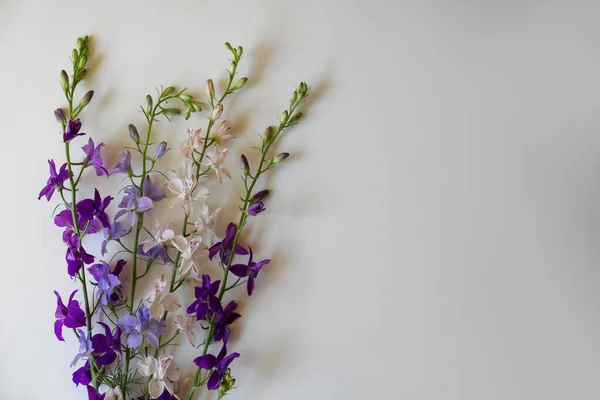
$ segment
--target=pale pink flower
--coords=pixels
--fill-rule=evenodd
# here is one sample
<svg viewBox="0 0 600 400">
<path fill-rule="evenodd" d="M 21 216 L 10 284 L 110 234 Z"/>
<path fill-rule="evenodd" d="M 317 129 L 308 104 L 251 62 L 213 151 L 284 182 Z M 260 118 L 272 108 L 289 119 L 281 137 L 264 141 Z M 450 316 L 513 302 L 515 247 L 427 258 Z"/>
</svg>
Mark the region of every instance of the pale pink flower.
<svg viewBox="0 0 600 400">
<path fill-rule="evenodd" d="M 156 399 L 162 394 L 165 388 L 170 394 L 174 394 L 173 386 L 173 382 L 179 380 L 181 376 L 180 370 L 172 356 L 161 356 L 159 360 L 151 356 L 149 356 L 142 359 L 138 364 L 138 371 L 142 376 L 151 378 L 148 388 L 151 399 Z"/>
<path fill-rule="evenodd" d="M 224 167 L 224 159 L 228 149 L 220 150 L 218 147 L 214 147 L 211 153 L 206 156 L 206 161 L 205 165 L 215 172 L 216 175 L 220 182 L 222 182 L 222 176 L 230 177 L 229 171 Z"/>
<path fill-rule="evenodd" d="M 147 239 L 141 242 L 143 247 L 143 251 L 147 253 L 149 250 L 170 240 L 174 237 L 174 231 L 170 229 L 167 229 L 168 223 L 164 223 L 164 224 L 157 222 L 154 232 L 153 237 Z"/>
<path fill-rule="evenodd" d="M 220 208 L 215 209 L 211 215 L 209 212 L 209 207 L 205 202 L 202 209 L 202 214 L 198 216 L 198 217 L 194 224 L 196 228 L 196 235 L 200 236 L 204 244 L 210 247 L 213 243 L 215 235 L 214 230 L 215 221 L 217 216 L 220 211 Z"/>
<path fill-rule="evenodd" d="M 212 133 L 211 137 L 215 142 L 218 146 L 222 146 L 226 141 L 233 137 L 231 133 L 230 132 L 231 128 L 230 124 L 226 121 L 223 121 L 216 130 Z"/>
<path fill-rule="evenodd" d="M 188 241 L 185 237 L 181 235 L 177 235 L 174 239 L 171 240 L 171 244 L 181 253 L 180 257 L 181 261 L 180 274 L 182 276 L 187 276 L 193 268 L 196 273 L 198 272 L 194 259 L 194 253 L 199 246 L 202 242 L 197 239 L 192 239 Z"/>
<path fill-rule="evenodd" d="M 183 332 L 191 345 L 195 347 L 195 343 L 194 324 L 196 321 L 195 316 L 185 315 L 176 315 L 175 327 Z"/>
<path fill-rule="evenodd" d="M 202 146 L 202 142 L 201 129 L 195 130 L 188 126 L 186 133 L 187 136 L 180 146 L 180 152 L 186 157 L 190 156 L 194 150 Z"/>
<path fill-rule="evenodd" d="M 209 194 L 208 189 L 202 186 L 197 185 L 195 177 L 191 167 L 191 164 L 188 159 L 185 164 L 184 169 L 178 174 L 174 172 L 173 177 L 167 185 L 168 190 L 175 195 L 175 196 L 170 205 L 171 208 L 178 202 L 183 202 L 187 215 L 191 214 L 193 210 L 192 205 L 192 201 L 202 200 L 206 199 Z"/>
</svg>

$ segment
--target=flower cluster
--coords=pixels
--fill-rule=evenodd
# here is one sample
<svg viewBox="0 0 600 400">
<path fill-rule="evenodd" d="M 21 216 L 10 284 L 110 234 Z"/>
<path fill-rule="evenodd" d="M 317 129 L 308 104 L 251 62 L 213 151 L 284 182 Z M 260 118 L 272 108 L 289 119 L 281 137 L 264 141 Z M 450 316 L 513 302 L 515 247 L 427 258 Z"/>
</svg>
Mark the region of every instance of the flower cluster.
<svg viewBox="0 0 600 400">
<path fill-rule="evenodd" d="M 148 124 L 143 136 L 132 123 L 128 129 L 133 144 L 122 151 L 120 161 L 108 170 L 102 156 L 105 143 L 96 144 L 90 136 L 82 146 L 79 160 L 72 157 L 71 150 L 85 135 L 80 115 L 93 98 L 94 91 L 87 91 L 78 102 L 74 101 L 77 86 L 86 76 L 90 38 L 82 37 L 72 53 L 72 74 L 61 70 L 60 81 L 68 107 L 55 110 L 65 148 L 65 162 L 57 169 L 55 160 L 49 160 L 50 176 L 38 196 L 50 201 L 57 192 L 61 199 L 54 219 L 66 246 L 66 273 L 82 288 L 72 292 L 65 302 L 58 291 L 54 291 L 57 301 L 54 332 L 59 341 L 64 341 L 65 327 L 72 331 L 80 346 L 70 366 L 77 367 L 72 376 L 74 384 L 85 386 L 89 400 L 152 399 L 193 399 L 198 388 L 205 386 L 221 399 L 236 385 L 230 366 L 241 353 L 228 351 L 232 326 L 240 317 L 237 301 L 228 297 L 236 294 L 235 288 L 244 285 L 248 296 L 253 294 L 260 271 L 270 260 L 255 261 L 253 249 L 241 243 L 242 231 L 251 219 L 266 211 L 265 201 L 269 190 L 255 190 L 259 178 L 287 158 L 289 153 L 271 155 L 272 146 L 282 133 L 300 120 L 301 113 L 296 110 L 307 95 L 307 86 L 302 82 L 294 92 L 288 108 L 280 115 L 278 126 L 267 128 L 261 137 L 260 160 L 253 170 L 245 155 L 241 155 L 241 175 L 245 189 L 237 222 L 228 222 L 223 237 L 217 234 L 219 207 L 211 207 L 209 187 L 232 177 L 226 166 L 227 147 L 234 137 L 232 124 L 223 118 L 225 99 L 245 86 L 247 79 L 235 77 L 244 49 L 225 44 L 231 55 L 226 88 L 218 95 L 212 80 L 207 80 L 208 125 L 203 129 L 189 128 L 179 147 L 181 163 L 169 177 L 157 168 L 170 148 L 166 141 L 152 142 L 153 124 L 163 117 L 168 120 L 179 113 L 188 118 L 202 111 L 201 104 L 185 91 L 170 86 L 159 90 L 155 97 L 148 95 L 141 108 Z M 96 177 L 122 176 L 125 184 L 121 189 L 114 216 L 110 216 L 114 197 L 101 195 L 97 188 L 89 198 L 82 198 L 79 185 L 89 168 Z M 169 352 L 170 346 L 180 342 L 182 336 L 196 354 L 191 375 L 185 375 Z M 171 213 L 181 213 L 183 223 L 180 229 L 161 217 L 149 230 L 147 222 L 157 203 L 168 198 Z M 87 236 L 99 234 L 103 237 L 98 255 L 83 248 Z M 136 296 L 136 289 L 143 285 L 151 272 L 159 277 L 145 296 Z M 193 286 L 194 299 L 186 302 L 179 288 Z M 216 280 L 207 272 L 212 262 L 219 267 L 222 275 Z M 199 328 L 204 332 L 198 345 Z"/>
</svg>

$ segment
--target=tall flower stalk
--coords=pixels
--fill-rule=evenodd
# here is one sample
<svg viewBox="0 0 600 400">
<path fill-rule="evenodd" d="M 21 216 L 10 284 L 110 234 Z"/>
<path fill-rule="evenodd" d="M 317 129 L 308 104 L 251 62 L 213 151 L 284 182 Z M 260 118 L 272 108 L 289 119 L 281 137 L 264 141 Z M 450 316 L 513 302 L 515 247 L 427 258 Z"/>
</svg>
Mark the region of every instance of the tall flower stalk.
<svg viewBox="0 0 600 400">
<path fill-rule="evenodd" d="M 225 166 L 226 146 L 233 137 L 230 124 L 225 118 L 225 99 L 247 85 L 247 78 L 236 78 L 244 48 L 225 44 L 231 55 L 227 83 L 219 97 L 212 79 L 206 85 L 209 107 L 205 132 L 189 128 L 178 152 L 183 164 L 170 178 L 158 169 L 159 160 L 170 148 L 167 142 L 154 143 L 152 135 L 155 123 L 182 113 L 186 119 L 203 110 L 201 104 L 184 90 L 177 90 L 171 86 L 159 89 L 155 97 L 148 95 L 141 109 L 147 124 L 144 135 L 139 134 L 137 127 L 129 124 L 129 134 L 134 146 L 125 148 L 118 163 L 109 174 L 102 158 L 103 143 L 95 144 L 91 137 L 82 148 L 83 160 L 73 161 L 70 145 L 84 134 L 78 117 L 93 97 L 93 91 L 87 92 L 75 106 L 74 98 L 76 87 L 85 78 L 88 55 L 88 37 L 79 38 L 72 54 L 73 74 L 61 73 L 61 84 L 68 106 L 67 110 L 57 109 L 55 115 L 62 128 L 66 162 L 57 170 L 55 161 L 49 160 L 50 176 L 39 197 L 51 198 L 54 192 L 60 193 L 62 209 L 54 218 L 55 224 L 63 230 L 63 240 L 67 246 L 66 260 L 68 274 L 82 285 L 83 310 L 73 291 L 67 301 L 57 292 L 55 334 L 62 342 L 64 327 L 72 329 L 80 345 L 72 365 L 83 363 L 73 374 L 73 383 L 86 386 L 89 399 L 120 400 L 133 397 L 137 399 L 193 399 L 197 389 L 204 385 L 220 399 L 235 387 L 235 380 L 229 367 L 241 353 L 227 351 L 231 327 L 240 316 L 235 299 L 224 304 L 224 294 L 239 286 L 246 285 L 247 295 L 253 295 L 260 270 L 270 263 L 269 259 L 255 260 L 253 250 L 240 244 L 242 231 L 251 218 L 264 212 L 268 190 L 255 190 L 260 177 L 286 159 L 289 153 L 271 154 L 279 136 L 302 118 L 298 108 L 307 95 L 307 84 L 301 83 L 292 95 L 289 106 L 281 115 L 277 126 L 267 128 L 261 136 L 260 159 L 255 168 L 251 168 L 246 155 L 241 155 L 241 175 L 245 189 L 237 223 L 229 222 L 224 237 L 217 238 L 214 229 L 220 208 L 209 208 L 209 192 L 203 183 L 213 178 L 222 183 L 232 176 Z M 103 197 L 95 189 L 93 197 L 78 199 L 76 186 L 85 178 L 84 171 L 91 166 L 98 176 L 124 175 L 127 183 L 113 219 L 108 216 L 107 209 L 114 197 Z M 183 210 L 183 224 L 177 233 L 164 221 L 159 221 L 151 231 L 146 225 L 147 213 L 152 211 L 156 203 L 170 196 L 170 207 L 180 206 Z M 172 354 L 167 354 L 169 346 L 178 342 L 181 334 L 198 353 L 189 386 Z M 118 246 L 110 259 L 103 260 L 87 252 L 82 245 L 85 236 L 98 233 L 105 235 L 99 252 L 104 257 Z M 204 272 L 198 257 L 203 254 L 216 262 L 221 270 L 221 279 L 215 279 Z M 157 268 L 160 274 L 151 291 L 140 298 L 138 291 L 142 279 Z M 186 284 L 194 285 L 194 299 L 185 306 L 177 291 Z M 195 328 L 200 324 L 208 334 L 198 345 Z M 125 259 L 114 259 L 124 252 L 132 259 L 130 269 Z M 132 163 L 134 156 L 140 159 L 141 170 L 134 169 Z M 211 345 L 222 344 L 217 354 L 208 353 Z M 129 283 L 122 278 L 123 270 L 129 270 Z M 247 262 L 237 259 L 248 256 Z M 167 177 L 166 185 L 160 182 Z"/>
</svg>

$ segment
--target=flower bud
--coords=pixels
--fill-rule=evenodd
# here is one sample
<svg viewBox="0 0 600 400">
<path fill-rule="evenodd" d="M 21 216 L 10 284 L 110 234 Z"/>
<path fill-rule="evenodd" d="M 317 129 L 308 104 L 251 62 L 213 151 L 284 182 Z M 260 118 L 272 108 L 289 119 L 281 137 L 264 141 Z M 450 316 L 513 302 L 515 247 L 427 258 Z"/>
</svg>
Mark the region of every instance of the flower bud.
<svg viewBox="0 0 600 400">
<path fill-rule="evenodd" d="M 77 67 L 78 69 L 82 69 L 86 66 L 87 62 L 88 61 L 87 56 L 84 55 L 79 58 L 77 62 Z"/>
<path fill-rule="evenodd" d="M 91 90 L 84 95 L 79 104 L 80 107 L 85 107 L 91 100 L 93 98 L 94 92 L 95 91 Z"/>
<path fill-rule="evenodd" d="M 79 57 L 78 51 L 75 49 L 73 49 L 72 52 L 72 61 L 74 65 L 78 65 L 77 64 Z"/>
<path fill-rule="evenodd" d="M 241 58 L 243 53 L 243 49 L 242 46 L 238 46 L 237 51 L 237 57 L 240 58 Z"/>
<path fill-rule="evenodd" d="M 241 156 L 241 168 L 244 174 L 245 175 L 249 175 L 250 170 L 248 169 L 250 168 L 249 165 L 248 161 L 245 155 L 243 153 Z"/>
<path fill-rule="evenodd" d="M 140 142 L 140 139 L 137 128 L 132 124 L 131 124 L 128 126 L 129 130 L 129 134 L 133 141 L 137 144 L 141 143 Z"/>
<path fill-rule="evenodd" d="M 286 152 L 282 153 L 281 153 L 271 159 L 271 164 L 277 164 L 282 162 L 289 157 L 290 154 Z"/>
<path fill-rule="evenodd" d="M 297 102 L 298 96 L 298 92 L 296 91 L 295 90 L 290 101 L 292 103 L 290 104 L 295 104 Z"/>
<path fill-rule="evenodd" d="M 149 114 L 150 113 L 153 107 L 153 101 L 151 96 L 149 95 L 147 95 L 145 100 L 146 104 L 146 110 Z"/>
<path fill-rule="evenodd" d="M 223 106 L 222 104 L 218 104 L 213 110 L 212 115 L 211 113 L 211 118 L 213 121 L 219 119 L 223 112 Z"/>
<path fill-rule="evenodd" d="M 54 113 L 55 117 L 58 123 L 59 122 L 65 124 L 66 122 L 66 117 L 63 109 L 61 108 L 59 108 L 54 111 Z"/>
<path fill-rule="evenodd" d="M 301 112 L 297 112 L 299 113 L 294 114 L 290 120 L 289 123 L 294 124 L 292 123 L 297 123 L 299 121 L 303 114 Z"/>
<path fill-rule="evenodd" d="M 307 84 L 305 82 L 301 82 L 299 86 L 297 91 L 300 96 L 300 100 L 307 96 L 308 87 Z"/>
<path fill-rule="evenodd" d="M 268 141 L 272 140 L 275 134 L 275 132 L 272 126 L 270 126 L 266 128 L 264 132 L 264 139 Z"/>
<path fill-rule="evenodd" d="M 69 85 L 69 79 L 68 75 L 65 70 L 63 70 L 61 71 L 60 82 L 62 87 L 65 91 L 68 89 Z"/>
<path fill-rule="evenodd" d="M 207 92 L 211 100 L 215 98 L 215 90 L 213 81 L 210 79 L 208 79 L 207 82 Z"/>
<path fill-rule="evenodd" d="M 163 113 L 167 115 L 177 115 L 181 114 L 181 110 L 177 108 L 163 108 Z"/>
<path fill-rule="evenodd" d="M 188 94 L 181 94 L 180 96 L 179 94 L 179 99 L 184 102 L 189 102 L 194 97 Z"/>
<path fill-rule="evenodd" d="M 165 88 L 162 93 L 162 97 L 166 97 L 169 96 L 174 93 L 175 89 L 173 86 L 168 86 L 170 87 Z"/>
<path fill-rule="evenodd" d="M 230 76 L 233 76 L 236 68 L 235 63 L 232 62 L 227 69 L 228 72 Z"/>
<path fill-rule="evenodd" d="M 227 49 L 233 53 L 234 52 L 233 48 L 229 42 L 226 42 L 225 45 Z"/>
<path fill-rule="evenodd" d="M 236 83 L 232 89 L 233 91 L 241 89 L 246 83 L 247 83 L 248 79 L 247 77 L 243 77 Z"/>
<path fill-rule="evenodd" d="M 262 190 L 254 194 L 252 198 L 250 199 L 250 203 L 252 204 L 256 202 L 261 201 L 270 193 L 269 190 L 265 189 L 266 190 Z"/>
<path fill-rule="evenodd" d="M 281 115 L 279 119 L 279 120 L 281 124 L 285 124 L 287 122 L 289 115 L 287 110 L 285 110 Z"/>
<path fill-rule="evenodd" d="M 163 156 L 170 148 L 167 148 L 167 142 L 163 141 L 162 142 L 161 141 L 155 150 L 154 157 L 156 159 L 157 159 Z"/>
</svg>

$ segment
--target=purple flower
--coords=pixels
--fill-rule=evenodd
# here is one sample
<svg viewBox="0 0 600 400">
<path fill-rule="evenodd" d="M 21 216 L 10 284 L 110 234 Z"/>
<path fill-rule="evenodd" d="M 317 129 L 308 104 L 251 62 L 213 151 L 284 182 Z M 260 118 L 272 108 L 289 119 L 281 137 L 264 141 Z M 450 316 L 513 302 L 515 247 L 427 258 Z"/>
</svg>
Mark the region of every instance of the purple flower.
<svg viewBox="0 0 600 400">
<path fill-rule="evenodd" d="M 165 251 L 163 247 L 159 245 L 153 247 L 146 252 L 143 249 L 143 245 L 139 245 L 137 251 L 137 255 L 148 256 L 147 262 L 154 262 L 158 257 L 166 264 L 169 260 Z"/>
<path fill-rule="evenodd" d="M 92 265 L 88 270 L 97 282 L 97 295 L 100 300 L 100 305 L 108 305 L 109 302 L 116 288 L 120 286 L 121 283 L 118 277 L 112 273 L 110 267 L 107 263 L 100 261 L 100 263 Z M 120 271 L 125 263 L 124 259 L 118 261 L 122 264 L 119 270 Z"/>
<path fill-rule="evenodd" d="M 230 329 L 228 326 L 236 321 L 241 315 L 233 311 L 239 306 L 235 301 L 231 301 L 223 310 L 219 310 L 216 314 L 216 319 L 214 327 L 214 340 L 217 341 L 223 340 L 224 343 L 228 343 L 230 333 Z"/>
<path fill-rule="evenodd" d="M 115 214 L 115 220 L 126 214 L 128 223 L 133 226 L 135 222 L 137 212 L 141 213 L 150 209 L 154 206 L 151 198 L 144 196 L 140 196 L 139 189 L 134 186 L 130 186 L 124 189 L 126 193 L 118 207 L 122 209 Z"/>
<path fill-rule="evenodd" d="M 76 370 L 72 375 L 72 379 L 73 383 L 77 386 L 80 384 L 84 385 L 88 385 L 92 382 L 90 361 L 88 360 L 85 365 Z"/>
<path fill-rule="evenodd" d="M 195 295 L 196 299 L 187 309 L 188 314 L 196 314 L 196 320 L 204 320 L 208 317 L 212 318 L 212 312 L 219 310 L 221 307 L 220 302 L 216 295 L 219 289 L 221 281 L 219 280 L 212 282 L 209 275 L 205 274 L 202 277 L 202 286 L 195 286 Z"/>
<path fill-rule="evenodd" d="M 226 230 L 226 234 L 222 241 L 215 243 L 209 250 L 209 257 L 211 260 L 219 252 L 221 260 L 226 265 L 231 254 L 231 250 L 237 233 L 237 227 L 234 223 L 230 223 Z M 242 255 L 248 254 L 248 251 L 240 245 L 236 245 L 235 254 Z"/>
<path fill-rule="evenodd" d="M 87 225 L 87 233 L 91 234 L 96 233 L 101 230 L 101 225 L 98 221 L 94 220 L 90 221 L 86 220 L 81 216 L 76 206 L 76 213 L 78 221 L 78 227 L 80 231 L 84 231 Z M 54 222 L 57 227 L 64 227 L 70 229 L 74 229 L 73 223 L 73 219 L 71 209 L 66 209 L 55 215 Z"/>
<path fill-rule="evenodd" d="M 224 344 L 220 353 L 216 356 L 209 354 L 204 355 L 194 359 L 194 363 L 200 368 L 208 370 L 214 369 L 208 381 L 207 386 L 208 390 L 215 390 L 220 386 L 223 376 L 227 371 L 229 364 L 241 355 L 238 353 L 233 353 L 226 356 L 227 352 L 226 345 Z"/>
<path fill-rule="evenodd" d="M 155 150 L 154 157 L 154 159 L 158 159 L 163 156 L 166 152 L 170 150 L 170 148 L 167 148 L 167 144 L 165 141 L 161 141 Z"/>
<path fill-rule="evenodd" d="M 86 223 L 96 219 L 106 228 L 110 227 L 110 224 L 108 216 L 105 210 L 114 198 L 111 196 L 106 196 L 103 200 L 101 197 L 97 189 L 95 189 L 94 199 L 84 199 L 77 203 L 76 210 L 81 217 L 83 222 Z"/>
<path fill-rule="evenodd" d="M 83 357 L 87 357 L 91 354 L 93 349 L 91 341 L 81 329 L 77 329 L 79 336 L 79 342 L 80 344 L 79 351 L 70 365 L 71 367 L 75 366 L 78 361 Z"/>
<path fill-rule="evenodd" d="M 66 122 L 66 117 L 63 109 L 61 108 L 59 108 L 54 111 L 54 114 L 57 122 L 64 123 Z"/>
<path fill-rule="evenodd" d="M 259 201 L 249 206 L 247 212 L 248 210 L 248 214 L 252 216 L 255 216 L 264 211 L 265 211 L 264 203 L 261 201 Z"/>
<path fill-rule="evenodd" d="M 107 251 L 106 249 L 107 245 L 110 240 L 116 240 L 121 238 L 129 233 L 129 231 L 125 225 L 115 220 L 110 226 L 104 229 L 104 234 L 105 240 L 101 244 L 101 251 L 102 255 L 105 255 Z"/>
<path fill-rule="evenodd" d="M 110 174 L 111 175 L 118 173 L 124 173 L 130 176 L 133 172 L 131 164 L 131 154 L 129 150 L 125 152 L 121 152 L 120 154 L 122 158 Z"/>
<path fill-rule="evenodd" d="M 152 180 L 148 174 L 144 180 L 143 191 L 143 196 L 150 198 L 153 202 L 157 202 L 167 197 L 166 196 L 164 190 L 159 186 L 153 184 Z"/>
<path fill-rule="evenodd" d="M 112 364 L 117 358 L 117 354 L 121 354 L 121 328 L 117 326 L 113 335 L 110 329 L 106 324 L 99 322 L 103 327 L 106 333 L 102 334 L 95 334 L 91 339 L 96 363 L 101 366 Z"/>
<path fill-rule="evenodd" d="M 49 202 L 56 188 L 62 189 L 64 181 L 69 178 L 69 174 L 66 163 L 61 166 L 59 172 L 57 173 L 55 164 L 53 160 L 47 160 L 50 167 L 50 176 L 46 184 L 39 193 L 38 200 L 45 196 Z"/>
<path fill-rule="evenodd" d="M 84 264 L 89 264 L 93 262 L 95 258 L 86 252 L 82 245 L 80 247 L 79 238 L 71 229 L 66 229 L 63 234 L 63 240 L 67 246 L 66 259 L 68 268 L 68 272 L 71 277 L 77 275 L 79 271 Z"/>
<path fill-rule="evenodd" d="M 55 313 L 56 320 L 54 326 L 55 334 L 59 341 L 64 341 L 62 334 L 63 325 L 71 329 L 82 327 L 86 325 L 86 317 L 84 312 L 80 307 L 79 302 L 73 299 L 74 296 L 77 290 L 70 295 L 68 303 L 65 307 L 61 297 L 57 291 L 53 291 L 57 298 L 57 307 Z"/>
<path fill-rule="evenodd" d="M 87 388 L 88 396 L 88 400 L 104 400 L 106 395 L 98 393 L 96 389 L 92 386 L 88 385 Z"/>
<path fill-rule="evenodd" d="M 102 158 L 100 153 L 101 149 L 106 144 L 100 143 L 96 148 L 92 139 L 93 138 L 89 138 L 88 144 L 83 146 L 82 149 L 86 155 L 84 163 L 90 163 L 95 169 L 98 177 L 104 174 L 108 176 L 109 175 L 108 171 L 104 167 Z"/>
<path fill-rule="evenodd" d="M 66 132 L 64 132 L 63 137 L 64 142 L 66 143 L 78 136 L 81 136 L 86 134 L 84 133 L 79 133 L 80 130 L 82 125 L 81 121 L 78 119 L 74 120 L 70 120 L 68 123 Z"/>
<path fill-rule="evenodd" d="M 247 265 L 241 264 L 235 264 L 230 266 L 230 272 L 236 276 L 241 278 L 248 277 L 247 284 L 247 292 L 249 296 L 253 293 L 255 285 L 255 281 L 262 267 L 270 262 L 268 258 L 257 263 L 253 261 L 253 253 L 250 247 L 249 260 Z"/>
<path fill-rule="evenodd" d="M 150 311 L 143 303 L 138 310 L 138 317 L 131 315 L 122 316 L 118 321 L 118 325 L 127 336 L 127 346 L 131 348 L 137 348 L 142 342 L 144 336 L 149 344 L 156 348 L 159 346 L 158 337 L 165 333 L 167 328 L 164 321 L 160 321 L 153 317 L 150 317 Z"/>
</svg>

